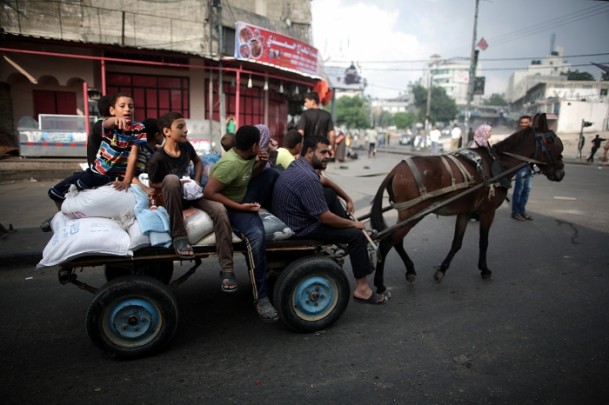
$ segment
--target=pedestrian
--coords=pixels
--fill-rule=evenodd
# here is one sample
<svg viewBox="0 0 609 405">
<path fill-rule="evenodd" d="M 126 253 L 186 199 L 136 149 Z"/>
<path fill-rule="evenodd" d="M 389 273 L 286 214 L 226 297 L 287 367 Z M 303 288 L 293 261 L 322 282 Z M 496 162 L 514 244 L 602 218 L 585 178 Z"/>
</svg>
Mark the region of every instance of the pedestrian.
<svg viewBox="0 0 609 405">
<path fill-rule="evenodd" d="M 526 165 L 516 173 L 515 177 L 513 194 L 512 197 L 512 211 L 511 216 L 514 220 L 521 221 L 530 220 L 534 219 L 526 212 L 526 207 L 532 186 L 532 178 L 533 172 L 530 165 Z M 519 118 L 519 126 L 521 130 L 529 127 L 531 123 L 531 117 L 528 115 L 524 115 Z"/>
<path fill-rule="evenodd" d="M 432 129 L 429 134 L 431 143 L 431 151 L 432 155 L 436 155 L 439 154 L 441 142 L 440 137 L 441 139 L 441 133 L 436 126 L 433 126 Z"/>
<path fill-rule="evenodd" d="M 250 180 L 264 170 L 268 161 L 268 153 L 260 150 L 259 142 L 261 138 L 260 130 L 256 126 L 244 125 L 239 128 L 235 135 L 235 146 L 224 154 L 214 166 L 204 190 L 204 198 L 222 203 L 227 209 L 230 222 L 234 232 L 242 238 L 248 247 L 246 254 L 247 258 L 246 262 L 252 283 L 255 308 L 261 320 L 271 322 L 279 320 L 278 313 L 269 300 L 268 293 L 265 232 L 262 220 L 259 214 L 262 205 L 257 201 L 267 199 L 271 192 L 274 184 L 269 182 L 259 184 L 260 188 L 248 187 Z"/>
<path fill-rule="evenodd" d="M 387 296 L 376 294 L 368 284 L 368 275 L 373 272 L 374 268 L 369 259 L 367 248 L 367 240 L 364 234 L 366 226 L 361 222 L 347 219 L 347 214 L 353 214 L 354 208 L 352 204 L 348 205 L 347 211 L 343 210 L 343 215 L 338 215 L 329 208 L 320 179 L 319 172 L 326 169 L 329 155 L 329 141 L 319 136 L 311 136 L 304 139 L 300 158 L 296 160 L 279 176 L 273 191 L 273 206 L 275 215 L 283 221 L 295 232 L 295 238 L 310 239 L 333 243 L 347 243 L 351 264 L 356 283 L 352 298 L 359 302 L 376 305 L 387 303 Z"/>
<path fill-rule="evenodd" d="M 451 151 L 455 151 L 459 149 L 460 145 L 461 138 L 462 132 L 458 125 L 455 123 L 450 133 L 451 135 Z"/>
<path fill-rule="evenodd" d="M 591 153 L 587 160 L 589 162 L 593 163 L 594 161 L 594 156 L 597 151 L 600 147 L 602 142 L 607 140 L 603 138 L 600 138 L 600 134 L 596 134 L 595 138 L 591 141 L 592 144 Z"/>
<path fill-rule="evenodd" d="M 235 118 L 233 115 L 229 115 L 227 118 L 226 129 L 226 133 L 233 134 L 235 134 L 236 127 Z"/>
<path fill-rule="evenodd" d="M 322 136 L 326 138 L 330 141 L 330 146 L 333 156 L 335 148 L 335 136 L 334 125 L 331 114 L 319 106 L 319 95 L 313 91 L 305 94 L 304 105 L 306 110 L 302 113 L 298 122 L 298 130 L 305 138 L 309 136 L 316 135 Z"/>
<path fill-rule="evenodd" d="M 155 152 L 149 163 L 149 179 L 152 187 L 161 191 L 164 203 L 170 218 L 171 234 L 176 255 L 181 258 L 186 259 L 194 258 L 194 252 L 192 247 L 189 243 L 183 217 L 183 209 L 190 207 L 195 207 L 207 213 L 212 219 L 220 267 L 221 289 L 225 292 L 233 292 L 237 290 L 237 283 L 234 273 L 232 235 L 232 231 L 226 208 L 220 203 L 203 198 L 200 181 L 203 170 L 203 164 L 192 145 L 187 139 L 188 130 L 183 115 L 177 112 L 169 112 L 161 116 L 158 121 L 161 130 L 165 138 L 164 146 Z M 195 194 L 198 198 L 185 197 L 184 189 L 190 183 L 196 185 L 199 192 Z M 190 163 L 194 164 L 195 172 L 194 180 L 188 178 L 189 167 Z"/>
<path fill-rule="evenodd" d="M 377 134 L 376 130 L 373 129 L 375 128 L 371 128 L 366 130 L 366 136 L 369 148 L 368 149 L 368 158 L 373 157 L 375 157 L 376 153 L 376 146 Z"/>
</svg>

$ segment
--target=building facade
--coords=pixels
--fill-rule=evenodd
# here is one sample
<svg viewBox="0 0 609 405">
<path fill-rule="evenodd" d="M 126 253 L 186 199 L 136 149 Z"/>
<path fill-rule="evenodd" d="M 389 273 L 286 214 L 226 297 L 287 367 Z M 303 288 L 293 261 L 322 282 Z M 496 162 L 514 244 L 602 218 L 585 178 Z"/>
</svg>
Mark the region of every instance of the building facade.
<svg viewBox="0 0 609 405">
<path fill-rule="evenodd" d="M 450 59 L 443 59 L 438 55 L 432 55 L 428 70 L 424 71 L 421 81 L 421 86 L 427 88 L 431 82 L 433 87 L 439 87 L 443 88 L 448 96 L 455 100 L 457 106 L 465 106 L 467 101 L 469 82 L 469 71 L 470 67 L 469 62 L 465 63 Z M 475 102 L 478 102 L 479 96 L 474 97 Z"/>
<path fill-rule="evenodd" d="M 146 1 L 126 2 L 118 0 L 94 1 L 24 1 L 5 3 L 0 23 L 4 31 L 0 49 L 3 54 L 0 64 L 0 98 L 11 106 L 0 113 L 0 141 L 2 145 L 19 144 L 27 149 L 28 144 L 42 142 L 47 149 L 63 142 L 45 138 L 40 131 L 32 135 L 37 140 L 19 139 L 18 126 L 44 115 L 95 115 L 95 101 L 100 95 L 126 92 L 134 97 L 136 119 L 155 118 L 168 111 L 180 111 L 188 118 L 191 138 L 208 148 L 219 145 L 218 141 L 224 132 L 226 116 L 235 116 L 238 125 L 265 123 L 279 139 L 286 130 L 288 111 L 301 109 L 302 95 L 322 80 L 317 50 L 310 45 L 311 31 L 310 3 L 285 0 L 233 0 L 229 2 L 188 0 Z M 71 141 L 80 144 L 83 140 Z"/>
</svg>

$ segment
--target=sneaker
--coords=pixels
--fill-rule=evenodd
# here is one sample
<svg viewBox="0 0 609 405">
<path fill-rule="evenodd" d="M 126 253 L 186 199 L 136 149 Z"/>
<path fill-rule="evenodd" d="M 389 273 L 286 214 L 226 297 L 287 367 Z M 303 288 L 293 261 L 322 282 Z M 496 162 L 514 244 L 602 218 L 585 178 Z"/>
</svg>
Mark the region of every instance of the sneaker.
<svg viewBox="0 0 609 405">
<path fill-rule="evenodd" d="M 516 215 L 512 215 L 512 217 L 514 220 L 521 221 L 526 221 L 525 217 L 523 217 L 523 216 L 519 214 L 514 214 Z"/>
<path fill-rule="evenodd" d="M 529 215 L 525 213 L 525 214 L 522 215 L 522 217 L 526 220 L 533 220 L 533 218 Z"/>
<path fill-rule="evenodd" d="M 270 302 L 268 296 L 258 300 L 255 305 L 256 306 L 256 310 L 261 320 L 265 322 L 276 322 L 279 318 L 278 314 L 276 310 Z"/>
</svg>

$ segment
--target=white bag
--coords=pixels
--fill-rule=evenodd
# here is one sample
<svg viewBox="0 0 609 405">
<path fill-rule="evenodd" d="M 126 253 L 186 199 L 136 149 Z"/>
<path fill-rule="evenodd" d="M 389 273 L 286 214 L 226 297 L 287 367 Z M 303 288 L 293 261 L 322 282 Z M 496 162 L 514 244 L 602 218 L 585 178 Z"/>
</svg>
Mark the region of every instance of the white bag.
<svg viewBox="0 0 609 405">
<path fill-rule="evenodd" d="M 53 236 L 44 249 L 42 260 L 38 263 L 37 268 L 54 266 L 80 256 L 101 254 L 105 255 L 132 256 L 133 252 L 129 249 L 130 239 L 128 233 L 118 224 L 111 219 L 94 217 L 76 219 L 67 221 L 54 232 Z"/>
<path fill-rule="evenodd" d="M 271 213 L 265 210 L 260 210 L 259 214 L 262 220 L 265 231 L 265 241 L 276 241 L 288 239 L 294 235 L 294 232 L 280 219 Z"/>
<path fill-rule="evenodd" d="M 141 228 L 137 220 L 131 224 L 127 230 L 130 240 L 129 250 L 135 251 L 144 247 L 147 247 L 151 245 L 150 237 L 142 232 Z"/>
<path fill-rule="evenodd" d="M 111 218 L 120 216 L 129 211 L 133 212 L 135 204 L 135 197 L 131 191 L 119 191 L 115 189 L 112 184 L 110 184 L 94 189 L 78 191 L 75 186 L 71 187 L 61 208 L 61 211 L 70 218 L 97 217 Z"/>
<path fill-rule="evenodd" d="M 188 236 L 189 243 L 193 244 L 213 232 L 213 222 L 207 213 L 199 209 L 193 208 L 189 208 L 183 211 L 184 221 L 185 228 Z"/>
</svg>

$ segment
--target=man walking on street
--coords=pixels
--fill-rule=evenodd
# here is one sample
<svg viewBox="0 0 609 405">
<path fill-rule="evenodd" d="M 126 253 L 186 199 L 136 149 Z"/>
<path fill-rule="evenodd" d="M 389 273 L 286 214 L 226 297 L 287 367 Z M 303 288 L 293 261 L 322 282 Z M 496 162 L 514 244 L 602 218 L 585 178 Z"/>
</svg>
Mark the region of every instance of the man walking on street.
<svg viewBox="0 0 609 405">
<path fill-rule="evenodd" d="M 459 149 L 459 146 L 462 132 L 458 125 L 455 123 L 450 133 L 451 135 L 451 151 L 455 151 Z"/>
</svg>

